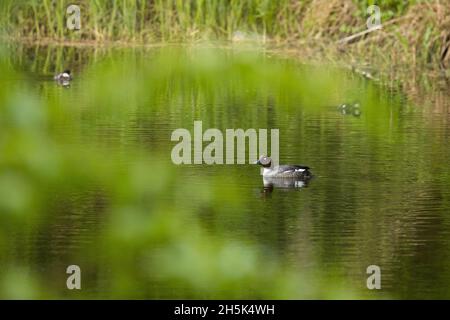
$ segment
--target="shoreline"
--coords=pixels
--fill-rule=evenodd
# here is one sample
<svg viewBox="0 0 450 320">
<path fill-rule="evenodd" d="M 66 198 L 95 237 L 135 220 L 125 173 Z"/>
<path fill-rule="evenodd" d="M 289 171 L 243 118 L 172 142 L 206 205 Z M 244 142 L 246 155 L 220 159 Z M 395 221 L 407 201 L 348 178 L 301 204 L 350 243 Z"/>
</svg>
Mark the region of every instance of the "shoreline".
<svg viewBox="0 0 450 320">
<path fill-rule="evenodd" d="M 373 52 L 363 55 L 364 51 L 354 47 L 359 43 L 346 43 L 340 46 L 339 41 L 312 41 L 304 38 L 294 42 L 286 40 L 280 42 L 269 38 L 264 42 L 250 39 L 241 41 L 226 40 L 168 41 L 162 41 L 151 43 L 139 41 L 109 40 L 98 41 L 94 40 L 56 40 L 50 37 L 37 39 L 33 37 L 9 37 L 1 36 L 1 41 L 9 44 L 29 46 L 85 48 L 97 48 L 101 49 L 118 48 L 129 48 L 152 49 L 167 47 L 188 46 L 201 46 L 229 50 L 262 51 L 268 54 L 286 58 L 294 59 L 301 62 L 317 64 L 330 64 L 349 70 L 380 85 L 401 90 L 417 104 L 422 104 L 420 97 L 437 94 L 444 94 L 450 96 L 450 70 L 443 71 L 438 66 L 431 67 L 427 65 L 409 65 L 403 68 L 390 60 L 382 62 L 373 57 Z M 384 52 L 385 56 L 380 58 L 392 57 L 392 52 Z M 373 74 L 363 67 L 377 71 Z M 383 37 L 387 35 L 379 33 L 379 36 Z M 372 41 L 366 38 L 361 41 Z M 387 32 L 383 28 L 380 32 Z"/>
<path fill-rule="evenodd" d="M 161 7 L 153 5 L 137 8 L 133 11 L 123 4 L 81 6 L 81 30 L 67 32 L 64 21 L 67 17 L 60 13 L 52 18 L 51 11 L 58 13 L 65 8 L 58 6 L 45 7 L 41 4 L 28 7 L 16 4 L 11 0 L 10 6 L 5 7 L 4 32 L 0 38 L 8 42 L 39 46 L 54 46 L 96 48 L 159 48 L 165 46 L 211 45 L 218 48 L 241 47 L 247 49 L 254 47 L 277 55 L 286 56 L 299 60 L 337 64 L 352 69 L 370 65 L 374 72 L 361 71 L 370 78 L 378 78 L 383 83 L 398 85 L 414 92 L 417 86 L 441 86 L 438 82 L 450 80 L 450 7 L 437 0 L 404 4 L 398 3 L 396 9 L 388 5 L 380 5 L 382 15 L 381 28 L 377 31 L 367 29 L 367 3 L 356 0 L 315 0 L 303 3 L 292 1 L 276 3 L 261 14 L 257 7 L 243 5 L 248 11 L 236 10 L 236 5 L 226 4 L 217 15 L 211 8 L 200 5 L 175 6 L 170 1 Z M 14 15 L 18 12 L 22 12 L 25 23 L 21 23 Z"/>
</svg>

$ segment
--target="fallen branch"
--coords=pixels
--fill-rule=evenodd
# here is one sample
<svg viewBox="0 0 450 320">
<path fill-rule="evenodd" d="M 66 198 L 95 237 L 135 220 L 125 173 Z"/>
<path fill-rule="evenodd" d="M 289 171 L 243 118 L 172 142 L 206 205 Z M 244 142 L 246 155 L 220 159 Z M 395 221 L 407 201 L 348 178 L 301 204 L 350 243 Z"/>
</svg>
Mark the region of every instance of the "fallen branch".
<svg viewBox="0 0 450 320">
<path fill-rule="evenodd" d="M 372 32 L 382 29 L 382 26 L 377 26 L 379 27 L 375 27 L 352 35 L 339 40 L 337 43 L 340 44 L 345 44 L 350 43 L 355 40 L 360 38 Z"/>
</svg>

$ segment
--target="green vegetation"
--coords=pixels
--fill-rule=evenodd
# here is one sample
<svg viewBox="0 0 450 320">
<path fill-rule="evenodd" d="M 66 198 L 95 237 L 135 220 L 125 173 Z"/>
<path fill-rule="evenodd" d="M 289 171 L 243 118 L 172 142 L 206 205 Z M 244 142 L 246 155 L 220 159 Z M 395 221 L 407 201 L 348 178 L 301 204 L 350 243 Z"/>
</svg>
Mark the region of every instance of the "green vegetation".
<svg viewBox="0 0 450 320">
<path fill-rule="evenodd" d="M 182 1 L 178 0 L 163 1 L 159 0 L 149 1 L 140 0 L 108 1 L 104 0 L 80 1 L 82 27 L 80 31 L 69 31 L 65 25 L 65 9 L 70 1 L 3 0 L 1 6 L 0 23 L 5 37 L 11 40 L 22 40 L 54 43 L 58 41 L 80 43 L 115 42 L 141 44 L 153 44 L 163 42 L 193 42 L 201 40 L 228 40 L 257 42 L 289 49 L 296 48 L 297 56 L 304 58 L 308 54 L 321 61 L 338 61 L 353 65 L 370 65 L 383 80 L 400 79 L 407 89 L 440 74 L 448 75 L 450 36 L 450 7 L 437 0 L 410 1 L 402 0 L 359 1 L 345 0 L 282 0 L 278 1 L 260 0 L 205 1 L 201 0 Z M 336 41 L 366 29 L 367 7 L 374 3 L 381 7 L 383 29 L 342 45 L 337 45 Z"/>
<path fill-rule="evenodd" d="M 13 1 L 6 0 L 3 5 L 2 21 L 4 26 L 15 35 L 28 38 L 41 38 L 46 37 L 65 40 L 92 40 L 157 41 L 211 39 L 231 38 L 236 31 L 253 32 L 277 40 L 301 38 L 307 37 L 308 28 L 303 28 L 311 22 L 318 28 L 326 27 L 332 21 L 325 21 L 321 18 L 329 18 L 340 25 L 338 30 L 342 29 L 355 17 L 366 18 L 366 7 L 374 2 L 358 0 L 354 4 L 350 1 L 333 1 L 311 0 L 302 1 L 284 0 L 279 1 L 259 0 L 237 0 L 227 1 L 213 0 L 209 1 L 199 0 L 182 1 L 178 0 L 163 1 L 159 0 L 150 1 L 140 0 L 110 1 L 103 0 L 89 1 L 80 1 L 83 27 L 79 32 L 69 32 L 65 25 L 65 9 L 71 2 L 66 0 L 56 1 L 46 0 L 42 1 L 30 0 Z M 388 0 L 376 2 L 383 8 L 383 18 L 387 19 L 404 13 L 411 1 Z M 309 18 L 319 18 L 317 21 L 308 21 Z M 334 30 L 337 36 L 341 33 Z"/>
<path fill-rule="evenodd" d="M 447 251 L 434 248 L 422 253 L 423 232 L 442 234 L 441 226 L 448 223 L 445 213 L 449 205 L 447 165 L 449 158 L 446 132 L 429 128 L 435 119 L 411 122 L 405 121 L 417 115 L 412 107 L 401 106 L 402 97 L 390 92 L 382 93 L 374 84 L 351 73 L 345 74 L 336 69 L 302 65 L 297 62 L 239 50 L 203 50 L 191 47 L 144 50 L 123 50 L 72 54 L 69 47 L 47 50 L 13 51 L 13 64 L 38 73 L 47 66 L 49 72 L 78 61 L 79 57 L 95 56 L 69 89 L 58 87 L 51 81 L 29 79 L 13 70 L 10 64 L 2 62 L 0 78 L 0 196 L 0 297 L 9 298 L 347 298 L 380 296 L 364 288 L 365 268 L 375 260 L 387 266 L 397 289 L 393 297 L 421 297 L 428 281 L 416 282 L 414 269 L 421 254 L 426 254 L 425 275 L 447 263 Z M 261 181 L 256 168 L 249 166 L 174 166 L 169 159 L 172 145 L 168 139 L 174 128 L 190 128 L 197 119 L 203 120 L 205 128 L 281 128 L 281 154 L 292 154 L 312 165 L 319 178 L 307 190 L 279 193 L 274 202 L 260 193 Z M 71 264 L 81 265 L 82 273 L 82 291 L 70 291 L 65 288 L 65 268 Z M 342 117 L 334 106 L 345 100 L 359 100 L 364 109 L 361 119 Z M 429 200 L 434 198 L 432 218 L 422 218 Z M 433 277 L 439 285 L 448 283 L 447 271 Z M 382 297 L 390 297 L 391 292 L 382 292 Z M 273 227 L 285 224 L 285 230 Z M 443 223 L 430 224 L 439 218 Z"/>
<path fill-rule="evenodd" d="M 2 271 L 0 279 L 0 297 L 6 298 L 105 297 L 150 298 L 334 298 L 355 296 L 350 287 L 343 294 L 336 279 L 324 283 L 319 274 L 302 272 L 282 264 L 271 249 L 255 242 L 246 240 L 226 240 L 227 229 L 219 227 L 213 234 L 205 230 L 201 216 L 206 212 L 218 217 L 241 211 L 247 201 L 238 191 L 214 182 L 228 179 L 232 185 L 239 185 L 239 180 L 224 173 L 212 180 L 208 173 L 189 177 L 167 160 L 169 134 L 164 135 L 164 143 L 143 151 L 141 142 L 128 144 L 105 140 L 110 128 L 122 128 L 119 137 L 132 128 L 134 119 L 129 117 L 140 109 L 140 119 L 152 119 L 147 116 L 156 110 L 179 107 L 178 112 L 188 112 L 193 100 L 199 113 L 203 104 L 218 104 L 232 94 L 243 103 L 273 95 L 288 111 L 300 101 L 311 106 L 332 102 L 333 94 L 325 95 L 316 92 L 327 92 L 337 78 L 338 72 L 317 72 L 308 84 L 302 82 L 301 74 L 295 73 L 290 62 L 269 63 L 254 54 L 166 49 L 149 60 L 148 56 L 127 52 L 105 60 L 91 69 L 77 90 L 67 90 L 51 85 L 40 95 L 26 86 L 11 84 L 8 80 L 19 76 L 6 64 L 2 64 L 0 98 L 0 260 Z M 84 289 L 79 293 L 65 289 L 65 268 L 76 261 L 82 267 Z M 219 127 L 233 123 L 235 116 L 230 112 L 221 123 L 208 123 Z M 89 224 L 91 207 L 102 222 Z M 105 282 L 104 292 L 92 292 L 92 287 Z M 158 104 L 160 97 L 170 97 L 170 104 Z M 99 139 L 87 139 L 86 132 L 98 134 Z M 296 94 L 286 96 L 279 93 L 287 88 Z M 41 243 L 45 239 L 52 239 L 40 251 Z M 241 114 L 253 115 L 254 111 L 248 109 Z M 240 220 L 244 224 L 250 217 L 244 215 Z M 59 252 L 58 258 L 54 260 L 53 251 Z M 109 125 L 104 127 L 96 121 L 103 121 Z M 172 123 L 183 127 L 186 123 Z M 313 85 L 320 91 L 311 91 Z M 42 268 L 48 272 L 38 272 Z"/>
<path fill-rule="evenodd" d="M 82 31 L 69 33 L 64 24 L 66 1 L 5 0 L 0 3 L 2 35 L 10 41 L 0 48 L 0 298 L 334 298 L 378 297 L 364 288 L 365 267 L 375 260 L 390 266 L 388 276 L 399 297 L 422 298 L 430 287 L 448 284 L 448 241 L 449 175 L 448 131 L 440 122 L 449 121 L 424 112 L 423 120 L 412 106 L 403 104 L 404 97 L 394 92 L 385 92 L 369 80 L 325 63 L 339 59 L 351 65 L 371 64 L 394 78 L 400 74 L 404 85 L 415 84 L 427 70 L 445 69 L 450 9 L 438 1 L 379 1 L 386 24 L 382 29 L 356 41 L 337 46 L 336 40 L 365 29 L 365 9 L 371 2 L 345 0 L 277 1 L 261 0 L 197 1 L 82 1 Z M 175 167 L 170 161 L 170 130 L 187 127 L 200 118 L 208 128 L 283 128 L 282 146 L 290 146 L 292 159 L 311 163 L 319 175 L 315 194 L 292 193 L 281 202 L 272 202 L 259 189 L 250 194 L 248 185 L 261 185 L 260 176 L 242 174 L 249 167 L 195 169 Z M 189 44 L 181 48 L 146 48 L 147 43 L 232 39 L 234 44 L 220 50 L 205 50 Z M 83 290 L 79 292 L 66 290 L 66 266 L 79 263 L 83 271 Z M 145 45 L 126 49 L 66 46 L 22 45 L 27 42 L 93 44 L 116 42 Z M 54 73 L 70 66 L 77 76 L 71 88 L 62 88 L 49 81 Z M 359 119 L 340 117 L 335 105 L 358 100 L 364 108 Z M 273 57 L 272 52 L 284 54 L 286 48 L 294 48 L 293 55 L 319 62 L 305 66 L 294 60 Z M 237 226 L 247 226 L 255 234 L 242 234 Z M 416 265 L 425 276 L 416 282 Z M 269 45 L 259 52 L 250 50 L 265 43 Z M 447 286 L 437 292 L 449 296 Z"/>
</svg>

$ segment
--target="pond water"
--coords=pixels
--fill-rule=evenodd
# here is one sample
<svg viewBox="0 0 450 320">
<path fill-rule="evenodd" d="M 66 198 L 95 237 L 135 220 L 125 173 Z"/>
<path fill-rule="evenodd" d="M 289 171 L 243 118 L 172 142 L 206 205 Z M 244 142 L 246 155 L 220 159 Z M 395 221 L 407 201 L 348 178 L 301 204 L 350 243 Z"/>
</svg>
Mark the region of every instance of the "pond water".
<svg viewBox="0 0 450 320">
<path fill-rule="evenodd" d="M 273 276 L 280 278 L 284 272 L 302 277 L 296 285 L 303 290 L 284 291 L 274 297 L 301 298 L 450 298 L 450 100 L 443 99 L 440 109 L 412 103 L 398 91 L 381 87 L 350 72 L 334 67 L 304 65 L 263 52 L 241 54 L 229 49 L 209 52 L 206 58 L 191 48 L 180 49 L 172 56 L 157 49 L 99 49 L 31 47 L 14 50 L 9 59 L 15 70 L 21 74 L 8 81 L 7 89 L 24 88 L 45 110 L 49 104 L 45 129 L 58 149 L 79 154 L 91 153 L 100 158 L 98 166 L 76 158 L 66 171 L 58 171 L 60 180 L 35 184 L 43 204 L 27 223 L 27 230 L 5 231 L 9 238 L 4 241 L 2 258 L 13 270 L 16 266 L 29 270 L 41 295 L 52 297 L 147 298 L 208 297 L 273 297 L 263 290 L 273 290 L 270 285 L 257 285 L 250 275 L 230 283 L 235 259 L 237 274 L 245 273 L 247 255 L 258 254 L 256 266 L 248 272 L 264 272 L 277 268 Z M 176 143 L 170 139 L 172 131 L 184 127 L 193 134 L 194 121 L 202 121 L 203 129 L 279 129 L 280 164 L 308 164 L 315 177 L 303 188 L 264 188 L 259 168 L 254 165 L 174 165 L 170 154 Z M 82 272 L 82 291 L 67 291 L 65 268 L 71 264 L 80 265 Z M 52 73 L 67 66 L 73 69 L 74 79 L 69 88 L 62 88 L 51 80 Z M 146 231 L 152 229 L 149 218 L 155 211 L 163 214 L 161 231 L 171 235 L 166 237 L 147 236 Z M 369 290 L 366 284 L 370 264 L 381 268 L 381 290 Z M 360 115 L 345 114 L 336 106 L 356 101 L 360 102 Z M 97 178 L 97 171 L 108 173 L 112 163 L 125 173 L 111 180 Z M 55 150 L 43 144 L 36 159 L 45 158 Z M 136 193 L 145 190 L 140 197 L 121 189 L 123 177 L 123 188 L 137 184 Z M 130 183 L 125 176 L 136 170 L 136 181 Z M 35 170 L 58 170 L 48 163 Z M 223 246 L 230 246 L 230 253 L 217 254 Z M 110 192 L 107 184 L 116 186 Z M 148 253 L 152 262 L 146 265 Z"/>
</svg>

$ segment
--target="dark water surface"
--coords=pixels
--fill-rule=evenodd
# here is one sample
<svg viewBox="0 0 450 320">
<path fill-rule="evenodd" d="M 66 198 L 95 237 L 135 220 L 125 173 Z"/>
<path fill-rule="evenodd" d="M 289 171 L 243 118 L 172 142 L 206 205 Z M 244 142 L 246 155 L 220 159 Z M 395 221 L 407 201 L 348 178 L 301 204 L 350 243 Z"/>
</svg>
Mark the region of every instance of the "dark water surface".
<svg viewBox="0 0 450 320">
<path fill-rule="evenodd" d="M 255 246 L 268 254 L 266 259 L 274 259 L 284 268 L 318 275 L 322 284 L 322 297 L 407 298 L 450 298 L 450 101 L 442 101 L 439 111 L 427 105 L 416 105 L 403 97 L 400 93 L 381 88 L 351 74 L 345 74 L 355 82 L 355 88 L 340 92 L 339 83 L 328 89 L 335 92 L 335 102 L 312 109 L 302 101 L 288 100 L 283 106 L 283 97 L 290 93 L 281 91 L 275 96 L 259 94 L 242 97 L 231 80 L 222 97 L 206 94 L 196 100 L 189 94 L 204 87 L 189 82 L 172 90 L 141 91 L 137 100 L 120 82 L 115 89 L 123 93 L 127 102 L 120 114 L 107 113 L 82 83 L 100 75 L 83 65 L 84 58 L 71 58 L 76 77 L 70 88 L 63 89 L 47 78 L 59 66 L 38 49 L 32 58 L 29 50 L 14 59 L 15 67 L 30 75 L 29 84 L 41 97 L 57 102 L 60 108 L 71 107 L 72 118 L 52 126 L 59 140 L 82 148 L 86 144 L 109 148 L 111 159 L 127 162 L 128 147 L 145 154 L 144 161 L 151 167 L 155 159 L 175 174 L 175 183 L 157 197 L 154 203 L 172 203 L 181 211 L 196 212 L 186 219 L 180 233 L 199 222 L 202 229 L 224 242 Z M 100 194 L 95 196 L 95 186 L 85 185 L 61 201 L 56 189 L 50 198 L 54 218 L 37 218 L 40 227 L 28 235 L 27 247 L 18 254 L 54 287 L 67 277 L 62 271 L 68 263 L 80 264 L 87 280 L 82 290 L 85 295 L 95 297 L 134 297 L 135 291 L 149 290 L 140 297 L 183 297 L 182 285 L 174 281 L 171 286 L 159 283 L 156 274 L 153 284 L 145 289 L 124 285 L 110 294 L 109 273 L 122 275 L 100 248 L 85 255 L 79 251 L 76 259 L 69 253 L 85 247 L 96 247 L 99 235 L 108 218 L 103 211 L 109 200 Z M 216 128 L 224 131 L 228 128 L 276 128 L 280 130 L 280 163 L 305 164 L 312 168 L 315 177 L 305 188 L 264 190 L 258 167 L 251 165 L 186 165 L 178 167 L 171 162 L 170 153 L 175 143 L 169 140 L 174 129 L 185 128 L 193 132 L 193 121 L 203 121 L 203 129 Z M 380 265 L 382 290 L 366 289 L 366 268 L 370 265 Z M 361 116 L 344 115 L 335 107 L 341 102 L 361 100 Z M 96 61 L 93 52 L 79 53 L 91 57 L 89 65 L 94 67 L 108 54 L 100 54 Z M 152 52 L 142 52 L 136 62 L 152 58 Z M 158 166 L 143 175 L 159 175 Z M 149 183 L 164 184 L 164 177 L 158 182 L 149 177 Z M 129 273 L 132 267 L 123 265 L 123 273 Z M 124 281 L 129 277 L 139 279 L 139 275 L 127 274 Z M 13 256 L 19 247 L 8 251 Z M 152 95 L 152 100 L 146 100 L 146 94 Z"/>
</svg>

